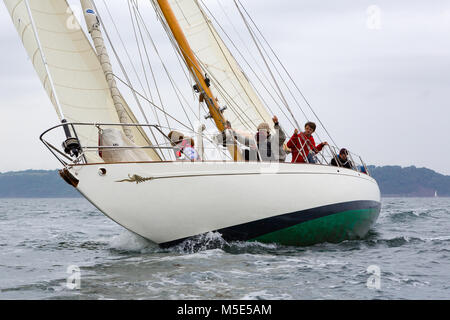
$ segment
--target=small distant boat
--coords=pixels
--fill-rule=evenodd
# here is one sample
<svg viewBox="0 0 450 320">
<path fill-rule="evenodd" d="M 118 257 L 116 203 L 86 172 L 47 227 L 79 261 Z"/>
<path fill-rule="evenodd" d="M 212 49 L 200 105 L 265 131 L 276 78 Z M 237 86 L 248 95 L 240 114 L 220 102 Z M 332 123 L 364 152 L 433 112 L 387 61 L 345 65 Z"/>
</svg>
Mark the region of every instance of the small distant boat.
<svg viewBox="0 0 450 320">
<path fill-rule="evenodd" d="M 438 197 L 437 190 L 435 190 L 435 193 L 434 197 Z"/>
</svg>

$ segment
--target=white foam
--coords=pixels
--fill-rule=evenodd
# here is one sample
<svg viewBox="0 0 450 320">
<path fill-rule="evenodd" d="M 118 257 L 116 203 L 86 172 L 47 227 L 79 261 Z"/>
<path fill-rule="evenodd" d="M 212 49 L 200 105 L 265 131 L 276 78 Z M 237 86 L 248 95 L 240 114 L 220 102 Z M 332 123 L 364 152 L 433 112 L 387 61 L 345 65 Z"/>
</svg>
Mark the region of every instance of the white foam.
<svg viewBox="0 0 450 320">
<path fill-rule="evenodd" d="M 236 241 L 232 243 L 232 244 L 240 248 L 251 248 L 258 247 L 266 249 L 277 249 L 278 247 L 279 246 L 275 243 L 263 243 L 256 241 Z"/>
<path fill-rule="evenodd" d="M 120 234 L 113 237 L 109 242 L 109 246 L 114 249 L 128 251 L 136 251 L 140 252 L 146 249 L 154 247 L 156 248 L 157 246 L 156 244 L 138 235 L 127 230 L 125 230 Z"/>
<path fill-rule="evenodd" d="M 450 236 L 443 236 L 441 237 L 433 237 L 423 238 L 421 239 L 428 242 L 439 241 L 446 241 L 450 240 Z"/>
<path fill-rule="evenodd" d="M 184 241 L 178 245 L 172 248 L 173 251 L 180 253 L 186 253 L 191 254 L 202 251 L 220 248 L 222 248 L 228 243 L 223 239 L 221 234 L 217 232 L 207 232 L 209 233 L 202 234 L 191 238 Z"/>
</svg>

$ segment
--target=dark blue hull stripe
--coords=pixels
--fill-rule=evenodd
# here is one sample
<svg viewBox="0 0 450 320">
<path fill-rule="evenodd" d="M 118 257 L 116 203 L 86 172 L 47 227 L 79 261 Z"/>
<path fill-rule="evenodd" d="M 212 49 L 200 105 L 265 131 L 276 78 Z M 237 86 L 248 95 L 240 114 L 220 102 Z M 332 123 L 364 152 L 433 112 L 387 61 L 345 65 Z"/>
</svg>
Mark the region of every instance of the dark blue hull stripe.
<svg viewBox="0 0 450 320">
<path fill-rule="evenodd" d="M 224 240 L 229 241 L 246 241 L 273 232 L 312 220 L 339 213 L 352 210 L 371 209 L 380 210 L 381 204 L 375 201 L 353 201 L 323 206 L 305 210 L 280 215 L 267 218 L 216 230 L 211 230 L 221 233 Z M 191 237 L 188 237 L 160 244 L 161 247 L 169 247 L 177 244 Z"/>
</svg>

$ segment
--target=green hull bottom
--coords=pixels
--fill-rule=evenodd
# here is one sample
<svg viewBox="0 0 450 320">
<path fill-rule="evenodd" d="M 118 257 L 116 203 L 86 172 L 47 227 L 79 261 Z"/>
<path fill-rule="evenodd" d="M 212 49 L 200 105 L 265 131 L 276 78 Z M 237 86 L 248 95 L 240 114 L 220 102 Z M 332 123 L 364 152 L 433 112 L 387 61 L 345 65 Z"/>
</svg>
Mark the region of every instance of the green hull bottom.
<svg viewBox="0 0 450 320">
<path fill-rule="evenodd" d="M 284 245 L 301 246 L 307 246 L 324 242 L 337 243 L 346 240 L 363 238 L 368 232 L 370 228 L 378 218 L 380 212 L 380 208 L 372 208 L 368 209 L 362 209 L 346 211 L 329 215 L 300 223 L 296 225 L 265 234 L 249 240 L 250 241 L 256 241 L 264 243 L 276 243 Z"/>
</svg>

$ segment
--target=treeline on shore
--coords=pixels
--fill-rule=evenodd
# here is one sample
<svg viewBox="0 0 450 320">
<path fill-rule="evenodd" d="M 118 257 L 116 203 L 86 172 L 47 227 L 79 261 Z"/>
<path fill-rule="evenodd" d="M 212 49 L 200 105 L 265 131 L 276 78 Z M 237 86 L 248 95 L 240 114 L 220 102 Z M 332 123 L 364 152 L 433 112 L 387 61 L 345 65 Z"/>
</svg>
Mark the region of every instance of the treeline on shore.
<svg viewBox="0 0 450 320">
<path fill-rule="evenodd" d="M 80 197 L 81 195 L 71 186 L 66 183 L 60 176 L 57 170 L 28 170 L 23 171 L 0 173 L 0 198 L 67 198 Z"/>
<path fill-rule="evenodd" d="M 419 168 L 412 166 L 403 168 L 399 166 L 385 166 L 379 167 L 373 166 L 369 166 L 369 170 L 371 174 L 377 181 L 380 187 L 381 192 L 384 197 L 394 196 L 405 197 L 434 197 L 436 192 L 438 196 L 445 197 L 450 197 L 450 176 L 443 175 L 426 168 Z M 63 198 L 80 197 L 79 193 L 60 178 L 57 170 L 28 170 L 23 171 L 0 173 L 0 198 Z"/>
<path fill-rule="evenodd" d="M 440 197 L 450 197 L 450 176 L 444 175 L 427 168 L 418 168 L 414 166 L 406 167 L 403 168 L 399 166 L 383 166 L 381 167 L 369 166 L 369 170 L 371 174 L 377 181 L 383 196 L 425 197 L 434 197 L 436 193 Z"/>
</svg>

